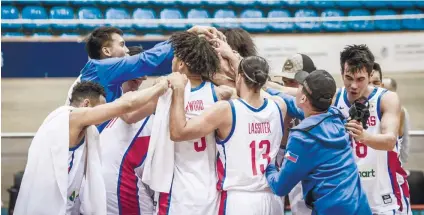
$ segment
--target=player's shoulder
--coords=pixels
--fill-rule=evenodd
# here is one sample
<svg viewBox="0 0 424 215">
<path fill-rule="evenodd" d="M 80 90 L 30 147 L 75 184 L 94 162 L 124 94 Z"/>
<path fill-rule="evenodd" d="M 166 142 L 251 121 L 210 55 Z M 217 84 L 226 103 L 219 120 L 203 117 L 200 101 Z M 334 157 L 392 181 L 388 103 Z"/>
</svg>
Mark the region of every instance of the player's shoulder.
<svg viewBox="0 0 424 215">
<path fill-rule="evenodd" d="M 282 112 L 284 116 L 287 110 L 287 106 L 284 100 L 280 97 L 276 95 L 274 96 L 269 97 L 270 101 L 276 104 L 278 109 L 279 108 Z"/>
</svg>

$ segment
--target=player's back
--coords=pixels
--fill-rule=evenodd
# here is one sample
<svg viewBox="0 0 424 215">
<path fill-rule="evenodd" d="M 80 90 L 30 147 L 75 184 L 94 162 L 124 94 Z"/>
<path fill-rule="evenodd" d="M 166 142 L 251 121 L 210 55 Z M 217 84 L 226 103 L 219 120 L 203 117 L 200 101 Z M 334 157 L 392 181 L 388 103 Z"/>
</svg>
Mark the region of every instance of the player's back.
<svg viewBox="0 0 424 215">
<path fill-rule="evenodd" d="M 241 99 L 230 101 L 233 114 L 233 126 L 230 135 L 224 140 L 217 140 L 220 160 L 222 161 L 225 168 L 223 186 L 223 190 L 263 191 L 269 189 L 264 173 L 266 168 L 271 161 L 275 159 L 282 140 L 283 132 L 283 126 L 281 116 L 281 111 L 275 102 L 271 100 L 265 99 L 263 105 L 259 108 L 254 108 Z"/>
<path fill-rule="evenodd" d="M 223 140 L 217 140 L 219 153 L 218 170 L 219 181 L 216 188 L 223 190 L 221 202 L 227 202 L 220 207 L 220 211 L 224 211 L 228 214 L 283 214 L 283 204 L 282 199 L 276 196 L 271 192 L 264 173 L 268 165 L 272 162 L 274 162 L 282 140 L 283 134 L 283 123 L 281 110 L 277 103 L 271 100 L 265 99 L 263 105 L 258 108 L 254 108 L 242 99 L 230 100 L 233 122 L 231 131 L 228 137 Z"/>
<path fill-rule="evenodd" d="M 120 118 L 115 118 L 110 121 L 102 132 L 100 136 L 102 147 L 102 169 L 106 187 L 107 201 L 107 208 L 108 214 L 146 214 L 153 212 L 153 199 L 147 198 L 152 194 L 148 194 L 145 186 L 141 181 L 144 160 L 147 153 L 151 130 L 151 124 L 153 115 L 133 124 L 128 124 Z"/>
<path fill-rule="evenodd" d="M 200 214 L 204 215 L 211 214 L 216 215 L 218 204 L 218 193 L 215 186 L 217 181 L 216 172 L 216 153 L 215 138 L 213 133 L 199 139 L 189 141 L 175 142 L 175 163 L 174 174 L 170 194 L 160 193 L 159 200 L 158 214 L 162 214 L 168 210 L 168 215 L 189 214 Z M 186 117 L 189 119 L 199 115 L 205 110 L 214 104 L 217 100 L 214 89 L 214 85 L 210 82 L 204 82 L 197 87 L 192 89 L 189 98 L 186 108 Z"/>
<path fill-rule="evenodd" d="M 352 140 L 353 153 L 358 168 L 362 186 L 366 193 L 373 213 L 385 212 L 395 210 L 402 206 L 400 192 L 400 188 L 396 178 L 396 172 L 400 165 L 396 148 L 390 151 L 376 150 L 358 141 Z M 370 116 L 367 122 L 368 127 L 366 131 L 372 134 L 381 134 L 381 98 L 388 90 L 381 88 L 375 88 L 368 97 Z M 345 117 L 349 117 L 349 109 L 351 106 L 347 98 L 347 92 L 345 88 L 341 88 L 338 92 L 336 98 L 335 106 L 343 113 Z"/>
</svg>

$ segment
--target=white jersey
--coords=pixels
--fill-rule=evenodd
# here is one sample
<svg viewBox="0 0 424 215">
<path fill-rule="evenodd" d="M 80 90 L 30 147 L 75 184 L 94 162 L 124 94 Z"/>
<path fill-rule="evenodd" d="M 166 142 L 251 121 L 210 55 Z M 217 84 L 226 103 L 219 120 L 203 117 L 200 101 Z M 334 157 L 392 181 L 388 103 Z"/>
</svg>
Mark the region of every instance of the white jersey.
<svg viewBox="0 0 424 215">
<path fill-rule="evenodd" d="M 79 214 L 80 208 L 79 209 L 80 203 L 80 195 L 81 187 L 84 176 L 85 169 L 86 163 L 86 150 L 85 137 L 76 147 L 69 148 L 68 157 L 68 178 L 67 201 L 67 214 Z"/>
<path fill-rule="evenodd" d="M 391 151 L 376 150 L 360 142 L 357 142 L 352 139 L 352 143 L 353 151 L 361 179 L 361 184 L 365 191 L 373 213 L 384 213 L 390 211 L 394 211 L 401 207 L 402 207 L 400 186 L 397 182 L 396 173 L 400 165 L 396 147 Z M 367 132 L 374 134 L 381 134 L 381 98 L 387 90 L 383 88 L 375 88 L 368 98 L 369 102 L 370 117 L 367 122 L 368 127 Z M 349 117 L 349 113 L 350 104 L 347 97 L 347 92 L 345 88 L 341 88 L 337 93 L 335 105 L 346 117 Z"/>
<path fill-rule="evenodd" d="M 111 120 L 106 126 L 100 135 L 100 139 L 102 146 L 102 162 L 103 174 L 106 186 L 107 202 L 107 214 L 126 214 L 130 215 L 135 214 L 153 214 L 153 195 L 146 185 L 141 182 L 144 160 L 146 156 L 152 127 L 153 115 L 133 124 L 128 124 L 118 117 Z"/>
<path fill-rule="evenodd" d="M 263 105 L 259 108 L 254 108 L 241 99 L 230 100 L 233 117 L 233 127 L 228 137 L 224 140 L 217 140 L 220 162 L 222 162 L 224 172 L 219 172 L 220 180 L 217 187 L 225 190 L 254 191 L 266 191 L 270 190 L 264 174 L 266 167 L 276 158 L 283 136 L 283 123 L 281 111 L 277 103 L 271 100 L 265 99 Z"/>
<path fill-rule="evenodd" d="M 174 146 L 175 153 L 174 174 L 170 192 L 169 193 L 161 193 L 155 198 L 158 201 L 157 214 L 162 215 L 198 214 L 207 215 L 217 215 L 219 197 L 218 192 L 215 186 L 217 181 L 216 170 L 216 156 L 215 135 L 212 133 L 199 139 L 181 142 L 176 142 Z M 197 87 L 192 89 L 187 106 L 185 107 L 186 113 L 186 118 L 189 119 L 199 115 L 205 110 L 213 105 L 218 100 L 214 90 L 214 85 L 210 82 L 204 82 Z"/>
</svg>

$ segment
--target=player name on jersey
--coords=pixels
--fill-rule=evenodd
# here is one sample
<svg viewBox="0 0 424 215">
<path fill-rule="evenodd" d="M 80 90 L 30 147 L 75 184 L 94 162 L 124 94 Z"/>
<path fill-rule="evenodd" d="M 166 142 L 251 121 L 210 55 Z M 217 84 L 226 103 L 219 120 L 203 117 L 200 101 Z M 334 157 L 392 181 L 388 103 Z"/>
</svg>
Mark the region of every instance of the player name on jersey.
<svg viewBox="0 0 424 215">
<path fill-rule="evenodd" d="M 249 134 L 256 134 L 271 133 L 270 124 L 269 122 L 263 122 L 259 123 L 248 123 L 248 130 Z"/>
<path fill-rule="evenodd" d="M 203 101 L 201 100 L 196 100 L 192 101 L 189 101 L 185 109 L 186 112 L 195 111 L 199 111 L 204 110 L 204 108 Z"/>
</svg>

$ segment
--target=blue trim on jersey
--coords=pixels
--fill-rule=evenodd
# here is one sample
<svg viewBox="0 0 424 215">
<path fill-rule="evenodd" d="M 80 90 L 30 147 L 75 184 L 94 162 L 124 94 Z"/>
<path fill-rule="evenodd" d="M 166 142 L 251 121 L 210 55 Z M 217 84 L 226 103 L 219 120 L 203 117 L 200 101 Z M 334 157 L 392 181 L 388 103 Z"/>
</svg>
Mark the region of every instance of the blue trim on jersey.
<svg viewBox="0 0 424 215">
<path fill-rule="evenodd" d="M 73 147 L 69 148 L 69 151 L 75 151 L 76 150 L 83 144 L 85 140 L 85 136 L 84 136 L 78 145 L 77 145 Z"/>
<path fill-rule="evenodd" d="M 336 95 L 336 99 L 334 105 L 337 106 L 338 106 L 338 103 L 341 95 L 342 89 L 343 88 L 339 88 L 337 91 Z"/>
<path fill-rule="evenodd" d="M 224 144 L 230 139 L 234 132 L 236 124 L 236 117 L 235 108 L 232 100 L 230 100 L 228 101 L 231 107 L 232 115 L 232 126 L 231 130 L 229 134 L 225 139 L 221 141 L 217 136 L 216 138 L 216 143 L 222 145 Z"/>
<path fill-rule="evenodd" d="M 191 92 L 194 92 L 201 89 L 203 86 L 204 88 L 204 86 L 206 83 L 206 81 L 203 81 L 200 85 L 194 88 L 191 88 Z"/>
<path fill-rule="evenodd" d="M 123 164 L 126 157 L 131 148 L 135 142 L 135 141 L 147 123 L 148 119 L 149 121 L 150 116 L 148 116 L 136 134 L 131 142 L 131 143 L 124 154 L 123 158 L 122 158 L 119 170 L 117 188 L 117 194 L 118 204 L 119 214 L 122 214 L 122 211 L 120 199 L 120 188 L 119 190 L 121 183 L 121 177 Z"/>
<path fill-rule="evenodd" d="M 343 97 L 346 104 L 350 109 L 351 105 L 348 99 L 347 92 L 346 88 L 344 88 L 344 93 Z M 374 87 L 373 91 L 371 93 L 368 97 L 368 100 L 371 100 L 373 96 L 377 93 L 378 89 L 377 87 Z"/>
<path fill-rule="evenodd" d="M 266 99 L 265 97 L 264 102 L 261 107 L 257 108 L 253 107 L 246 103 L 243 99 L 239 98 L 238 100 L 242 103 L 252 111 L 255 112 L 259 112 L 263 110 L 267 105 L 268 103 L 268 99 Z"/>
<path fill-rule="evenodd" d="M 172 191 L 174 179 L 174 176 L 173 176 L 170 189 L 168 201 L 168 206 L 166 215 L 170 214 L 169 213 L 170 207 L 171 205 Z"/>
<path fill-rule="evenodd" d="M 282 130 L 282 134 L 284 135 L 284 125 L 282 113 L 280 108 L 276 101 L 273 102 L 276 104 L 276 105 L 279 112 L 280 117 L 280 121 Z"/>
<path fill-rule="evenodd" d="M 221 186 L 223 191 L 224 189 L 224 184 L 226 176 L 226 168 L 227 160 L 226 156 L 225 145 L 221 146 L 223 147 L 224 161 L 225 159 L 224 169 L 224 173 L 222 181 L 222 185 Z M 226 202 L 225 200 L 224 209 L 226 206 Z M 228 194 L 226 199 L 227 201 L 228 196 Z M 225 212 L 224 213 L 225 215 Z"/>
<path fill-rule="evenodd" d="M 377 110 L 377 115 L 379 120 L 381 120 L 382 115 L 381 114 L 381 99 L 384 94 L 389 90 L 385 89 L 379 96 L 377 100 L 377 108 L 376 106 Z"/>
<path fill-rule="evenodd" d="M 403 195 L 407 210 L 407 214 L 409 214 L 409 204 L 408 200 L 404 194 L 402 189 L 402 195 Z"/>
<path fill-rule="evenodd" d="M 69 165 L 68 174 L 69 174 L 72 169 L 73 166 L 74 156 L 75 151 L 72 151 L 71 161 Z"/>
<path fill-rule="evenodd" d="M 216 102 L 218 101 L 218 97 L 217 97 L 215 89 L 215 86 L 212 82 L 211 85 L 212 95 L 215 103 Z"/>
</svg>

